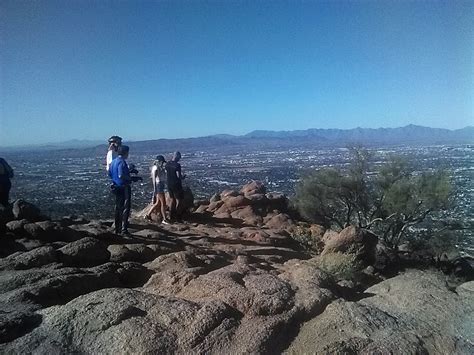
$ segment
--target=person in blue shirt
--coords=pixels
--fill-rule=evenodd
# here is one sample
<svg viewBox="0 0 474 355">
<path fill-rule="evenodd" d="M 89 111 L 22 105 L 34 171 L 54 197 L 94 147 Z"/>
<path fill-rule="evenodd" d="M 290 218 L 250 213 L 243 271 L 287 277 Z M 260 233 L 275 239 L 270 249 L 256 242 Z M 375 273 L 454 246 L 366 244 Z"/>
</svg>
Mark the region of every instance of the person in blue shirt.
<svg viewBox="0 0 474 355">
<path fill-rule="evenodd" d="M 126 161 L 129 154 L 129 147 L 125 145 L 118 147 L 117 154 L 118 156 L 111 162 L 109 170 L 109 175 L 113 183 L 112 190 L 115 195 L 115 234 L 129 235 L 128 228 L 128 222 L 131 206 L 131 185 L 132 179 L 128 165 Z"/>
</svg>

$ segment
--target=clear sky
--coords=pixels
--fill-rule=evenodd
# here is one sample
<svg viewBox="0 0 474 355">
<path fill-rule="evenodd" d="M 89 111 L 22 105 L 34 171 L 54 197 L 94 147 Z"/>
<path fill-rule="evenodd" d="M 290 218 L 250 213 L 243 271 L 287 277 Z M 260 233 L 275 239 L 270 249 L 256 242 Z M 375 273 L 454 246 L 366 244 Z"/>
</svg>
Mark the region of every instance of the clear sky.
<svg viewBox="0 0 474 355">
<path fill-rule="evenodd" d="M 61 141 L 72 139 L 105 139 L 116 133 L 129 140 L 199 136 L 219 133 L 242 134 L 256 129 L 285 130 L 313 128 L 394 127 L 412 124 L 455 129 L 473 124 L 474 118 L 474 1 L 179 1 L 128 1 L 86 0 L 38 1 L 2 0 L 0 4 L 0 65 L 0 146 Z"/>
</svg>

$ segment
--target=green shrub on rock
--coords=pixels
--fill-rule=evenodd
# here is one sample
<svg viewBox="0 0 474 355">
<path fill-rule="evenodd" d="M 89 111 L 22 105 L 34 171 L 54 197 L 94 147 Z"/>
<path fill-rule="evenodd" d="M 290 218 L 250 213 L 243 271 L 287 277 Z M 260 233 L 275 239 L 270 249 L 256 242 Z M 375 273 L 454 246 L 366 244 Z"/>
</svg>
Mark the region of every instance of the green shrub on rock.
<svg viewBox="0 0 474 355">
<path fill-rule="evenodd" d="M 325 168 L 312 171 L 302 178 L 296 189 L 295 205 L 302 216 L 308 221 L 320 224 L 327 228 L 341 230 L 351 225 L 370 230 L 381 238 L 388 247 L 396 250 L 399 245 L 412 238 L 417 232 L 416 228 L 434 213 L 449 208 L 451 201 L 451 196 L 452 187 L 450 179 L 446 171 L 434 171 L 419 173 L 415 172 L 406 159 L 398 157 L 391 157 L 389 161 L 378 167 L 369 167 L 369 155 L 366 150 L 356 149 L 351 149 L 352 159 L 347 168 Z"/>
</svg>

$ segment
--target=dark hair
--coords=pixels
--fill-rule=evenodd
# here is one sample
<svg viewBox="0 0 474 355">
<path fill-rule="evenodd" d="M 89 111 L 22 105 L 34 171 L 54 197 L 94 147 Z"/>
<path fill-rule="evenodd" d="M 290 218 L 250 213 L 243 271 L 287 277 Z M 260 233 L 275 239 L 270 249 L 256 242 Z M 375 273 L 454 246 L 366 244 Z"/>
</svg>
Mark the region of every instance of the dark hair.
<svg viewBox="0 0 474 355">
<path fill-rule="evenodd" d="M 161 162 L 166 162 L 166 161 L 163 155 L 159 155 L 157 156 L 156 157 L 156 161 Z"/>
<path fill-rule="evenodd" d="M 111 136 L 108 140 L 109 145 L 111 143 L 117 143 L 122 141 L 122 138 L 118 136 Z"/>
<path fill-rule="evenodd" d="M 119 146 L 117 150 L 117 154 L 119 155 L 123 155 L 128 153 L 129 151 L 129 147 L 125 145 L 121 145 L 123 146 Z"/>
</svg>

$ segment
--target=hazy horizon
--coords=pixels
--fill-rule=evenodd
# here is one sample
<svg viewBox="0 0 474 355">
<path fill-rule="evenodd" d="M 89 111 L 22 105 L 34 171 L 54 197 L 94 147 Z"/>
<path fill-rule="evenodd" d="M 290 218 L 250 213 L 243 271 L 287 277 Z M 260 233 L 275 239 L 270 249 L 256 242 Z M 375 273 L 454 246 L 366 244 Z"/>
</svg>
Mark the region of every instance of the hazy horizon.
<svg viewBox="0 0 474 355">
<path fill-rule="evenodd" d="M 39 146 L 58 145 L 75 142 L 82 143 L 105 144 L 105 143 L 109 136 L 92 139 L 93 138 L 75 138 L 67 140 L 61 140 L 26 144 L 10 145 L 0 145 L 0 148 L 17 148 L 32 146 Z M 126 142 L 135 142 L 155 140 L 189 139 L 198 138 L 203 138 L 213 136 L 226 135 L 238 137 L 242 137 L 255 131 L 261 131 L 259 130 L 251 130 L 242 134 L 219 133 L 211 135 L 199 136 L 184 136 L 171 138 L 169 137 L 155 137 L 140 139 L 131 139 L 125 136 L 122 136 Z M 340 128 L 324 128 L 312 127 L 304 129 L 300 129 L 303 131 L 315 129 L 334 130 L 342 130 L 365 129 L 396 129 L 411 126 L 415 126 L 433 129 L 445 129 L 452 131 L 474 127 L 474 126 L 470 125 L 461 128 L 455 129 L 436 127 L 423 126 L 411 124 L 399 127 L 362 127 Z M 300 130 L 275 130 L 267 129 L 263 131 L 285 132 L 300 131 Z M 116 134 L 120 136 L 118 132 L 112 132 Z"/>
<path fill-rule="evenodd" d="M 410 124 L 456 130 L 474 123 L 474 84 L 472 66 L 474 1 L 407 2 L 389 1 L 288 2 L 208 1 L 178 2 L 174 1 L 120 2 L 43 0 L 22 2 L 7 0 L 0 4 L 2 50 L 0 56 L 0 147 L 58 143 L 74 139 L 103 140 L 116 133 L 130 141 L 208 136 L 218 134 L 242 135 L 255 130 L 282 130 L 374 128 L 396 128 Z"/>
</svg>

